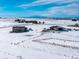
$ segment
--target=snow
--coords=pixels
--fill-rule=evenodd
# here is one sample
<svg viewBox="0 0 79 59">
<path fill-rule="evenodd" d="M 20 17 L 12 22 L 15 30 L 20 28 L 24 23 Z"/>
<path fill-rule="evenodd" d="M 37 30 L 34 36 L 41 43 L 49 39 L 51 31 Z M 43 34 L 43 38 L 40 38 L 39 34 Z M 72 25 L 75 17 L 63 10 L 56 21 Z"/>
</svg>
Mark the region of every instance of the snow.
<svg viewBox="0 0 79 59">
<path fill-rule="evenodd" d="M 11 22 L 1 21 L 0 22 L 0 59 L 79 59 L 79 31 L 62 32 L 61 33 L 55 32 L 56 33 L 48 32 L 44 33 L 40 32 L 45 28 L 48 28 L 54 24 L 63 26 L 67 27 L 66 24 L 70 24 L 75 23 L 75 22 L 58 20 L 59 21 L 55 20 L 57 21 L 53 20 L 54 21 L 50 20 L 46 20 L 47 24 L 30 24 L 20 23 L 20 24 L 9 21 Z M 22 33 L 10 33 L 11 29 L 12 31 L 12 26 L 14 26 L 15 25 L 24 25 L 29 28 L 32 28 L 33 30 L 33 31 Z M 70 28 L 72 28 L 71 26 Z"/>
</svg>

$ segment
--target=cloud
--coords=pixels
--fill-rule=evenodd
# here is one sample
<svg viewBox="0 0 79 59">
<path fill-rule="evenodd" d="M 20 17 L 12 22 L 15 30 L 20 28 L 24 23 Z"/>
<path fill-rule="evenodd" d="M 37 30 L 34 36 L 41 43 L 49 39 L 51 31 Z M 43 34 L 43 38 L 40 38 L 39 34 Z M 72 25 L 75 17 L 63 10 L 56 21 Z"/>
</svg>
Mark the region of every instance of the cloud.
<svg viewBox="0 0 79 59">
<path fill-rule="evenodd" d="M 31 12 L 32 15 L 38 15 L 38 16 L 46 16 L 46 17 L 73 17 L 73 16 L 76 17 L 76 16 L 79 16 L 79 11 L 78 10 L 79 10 L 78 6 L 79 7 L 79 1 L 78 0 L 37 0 L 33 2 L 28 4 L 21 4 L 21 5 L 19 5 L 19 7 L 23 7 L 26 8 L 26 11 L 28 9 L 28 10 L 32 10 L 33 12 Z M 51 5 L 51 7 L 49 5 Z M 29 9 L 28 8 L 29 8 Z"/>
<path fill-rule="evenodd" d="M 43 11 L 45 12 L 40 14 L 40 15 L 50 17 L 55 17 L 53 16 L 60 17 L 68 17 L 73 16 L 71 17 L 75 16 L 73 17 L 79 16 L 79 7 L 78 9 L 79 5 L 79 4 L 72 4 L 68 5 L 59 7 L 52 7 L 47 9 L 49 10 Z"/>
<path fill-rule="evenodd" d="M 35 1 L 31 3 L 27 4 L 22 4 L 18 6 L 21 7 L 27 7 L 25 8 L 35 6 L 43 5 L 51 3 L 55 3 L 59 4 L 64 3 L 74 2 L 76 0 L 65 0 L 67 1 L 63 0 L 38 0 L 36 1 Z"/>
</svg>

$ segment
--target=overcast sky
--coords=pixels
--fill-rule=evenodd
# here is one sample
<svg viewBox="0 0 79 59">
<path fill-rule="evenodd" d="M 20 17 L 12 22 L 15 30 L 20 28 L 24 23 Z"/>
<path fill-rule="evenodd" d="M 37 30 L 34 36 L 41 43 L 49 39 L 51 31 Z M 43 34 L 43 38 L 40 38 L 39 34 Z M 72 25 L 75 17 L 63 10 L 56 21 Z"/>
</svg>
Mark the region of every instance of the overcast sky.
<svg viewBox="0 0 79 59">
<path fill-rule="evenodd" d="M 79 0 L 0 0 L 0 16 L 15 17 L 28 17 L 37 16 L 52 17 L 67 17 L 65 18 L 69 17 L 67 18 L 72 17 L 79 17 Z"/>
</svg>

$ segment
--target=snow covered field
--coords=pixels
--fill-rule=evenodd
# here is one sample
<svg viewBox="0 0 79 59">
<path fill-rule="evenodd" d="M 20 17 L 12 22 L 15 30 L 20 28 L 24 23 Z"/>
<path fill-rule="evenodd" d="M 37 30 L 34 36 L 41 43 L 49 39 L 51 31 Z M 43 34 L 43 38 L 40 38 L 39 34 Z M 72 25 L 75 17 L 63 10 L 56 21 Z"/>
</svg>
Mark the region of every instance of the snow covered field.
<svg viewBox="0 0 79 59">
<path fill-rule="evenodd" d="M 55 32 L 57 33 L 47 32 L 46 33 L 40 32 L 44 29 L 42 28 L 48 28 L 53 25 L 59 25 L 67 27 L 66 25 L 70 24 L 79 23 L 79 22 L 73 22 L 69 20 L 70 21 L 66 20 L 68 21 L 64 20 L 57 20 L 59 21 L 55 20 L 57 21 L 53 20 L 45 20 L 47 21 L 43 20 L 47 23 L 45 24 L 40 24 L 42 25 L 38 24 L 37 25 L 35 24 L 24 24 L 26 23 L 22 24 L 20 22 L 20 24 L 9 21 L 8 22 L 0 21 L 0 59 L 79 59 L 79 31 L 75 31 L 63 32 L 59 33 Z M 33 30 L 33 31 L 21 33 L 10 33 L 11 29 L 12 31 L 12 26 L 14 26 L 15 25 L 24 25 L 29 28 L 32 28 Z M 70 27 L 71 29 L 73 28 L 71 27 Z M 79 29 L 78 27 L 77 29 Z M 75 28 L 76 30 L 76 27 Z"/>
</svg>

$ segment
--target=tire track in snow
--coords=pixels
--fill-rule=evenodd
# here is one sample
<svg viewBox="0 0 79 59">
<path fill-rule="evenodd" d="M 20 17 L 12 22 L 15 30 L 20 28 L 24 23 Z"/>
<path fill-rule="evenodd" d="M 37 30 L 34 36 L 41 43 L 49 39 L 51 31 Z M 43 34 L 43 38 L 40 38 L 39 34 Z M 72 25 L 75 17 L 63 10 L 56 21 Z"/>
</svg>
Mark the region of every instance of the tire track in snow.
<svg viewBox="0 0 79 59">
<path fill-rule="evenodd" d="M 58 46 L 62 47 L 75 49 L 79 49 L 79 47 L 78 47 L 67 45 L 60 44 L 56 43 L 44 42 L 37 40 L 32 40 L 33 42 L 37 42 L 45 44 L 50 44 L 51 45 Z"/>
<path fill-rule="evenodd" d="M 40 40 L 48 40 L 52 39 L 62 41 L 67 42 L 65 41 L 74 42 L 79 42 L 79 41 L 74 40 L 70 40 L 64 39 L 55 38 L 51 37 L 53 38 L 49 38 L 39 39 Z"/>
</svg>

